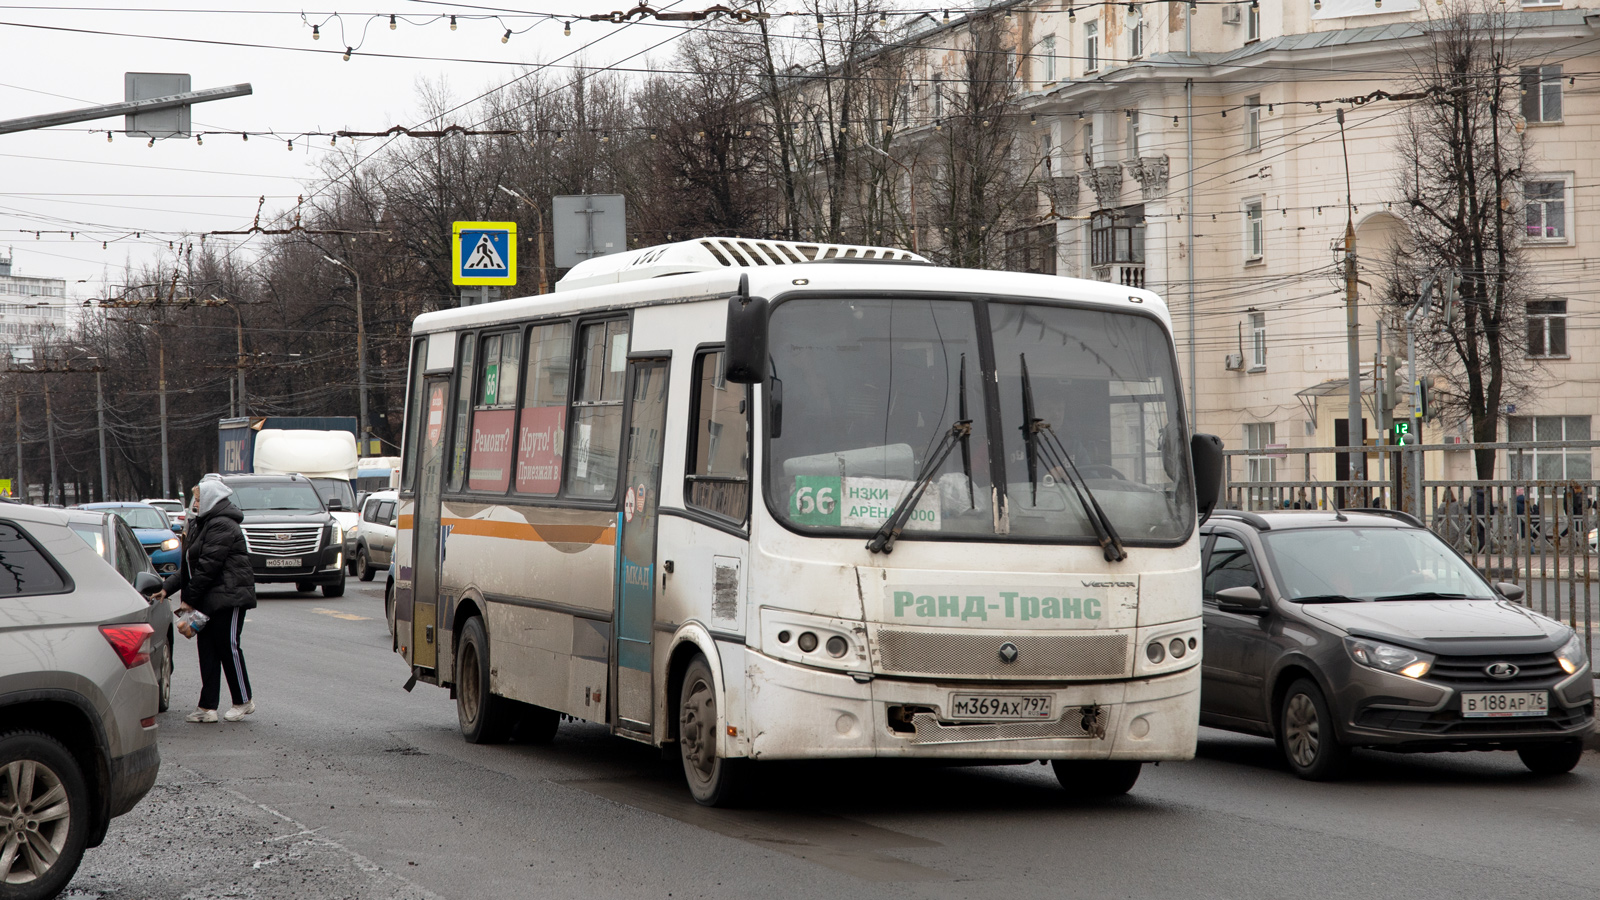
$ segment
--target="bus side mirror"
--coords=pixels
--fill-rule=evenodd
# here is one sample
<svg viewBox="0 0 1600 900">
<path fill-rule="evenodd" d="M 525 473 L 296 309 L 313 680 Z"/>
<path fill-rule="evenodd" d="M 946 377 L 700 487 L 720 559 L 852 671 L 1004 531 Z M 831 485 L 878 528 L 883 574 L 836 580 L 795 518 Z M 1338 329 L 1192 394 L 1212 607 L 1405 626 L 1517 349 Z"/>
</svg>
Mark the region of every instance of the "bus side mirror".
<svg viewBox="0 0 1600 900">
<path fill-rule="evenodd" d="M 724 378 L 732 383 L 753 384 L 764 382 L 768 367 L 767 338 L 768 301 L 764 298 L 749 296 L 748 275 L 741 274 L 738 293 L 729 299 L 724 354 Z"/>
<path fill-rule="evenodd" d="M 1222 440 L 1214 435 L 1198 433 L 1191 436 L 1190 449 L 1199 519 L 1203 523 L 1219 503 L 1222 484 L 1224 458 Z"/>
</svg>

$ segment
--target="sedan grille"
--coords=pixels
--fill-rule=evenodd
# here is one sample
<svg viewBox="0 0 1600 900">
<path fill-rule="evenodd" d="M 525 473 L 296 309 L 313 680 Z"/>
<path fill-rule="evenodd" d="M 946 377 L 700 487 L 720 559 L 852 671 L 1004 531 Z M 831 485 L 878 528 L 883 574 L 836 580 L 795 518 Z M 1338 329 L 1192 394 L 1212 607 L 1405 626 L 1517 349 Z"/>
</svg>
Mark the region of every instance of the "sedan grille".
<svg viewBox="0 0 1600 900">
<path fill-rule="evenodd" d="M 1468 685 L 1492 688 L 1547 682 L 1566 676 L 1552 653 L 1533 654 L 1482 655 L 1466 656 L 1438 656 L 1425 679 L 1457 686 Z M 1508 678 L 1492 678 L 1486 670 L 1497 664 L 1508 664 L 1516 668 L 1515 674 Z"/>
<path fill-rule="evenodd" d="M 324 527 L 320 526 L 247 526 L 243 528 L 249 552 L 260 555 L 280 557 L 314 553 L 320 545 Z"/>
<path fill-rule="evenodd" d="M 911 675 L 1019 679 L 1060 678 L 1114 678 L 1127 676 L 1129 636 L 1113 632 L 1065 635 L 927 632 L 883 628 L 877 635 L 880 667 L 886 672 Z"/>
</svg>

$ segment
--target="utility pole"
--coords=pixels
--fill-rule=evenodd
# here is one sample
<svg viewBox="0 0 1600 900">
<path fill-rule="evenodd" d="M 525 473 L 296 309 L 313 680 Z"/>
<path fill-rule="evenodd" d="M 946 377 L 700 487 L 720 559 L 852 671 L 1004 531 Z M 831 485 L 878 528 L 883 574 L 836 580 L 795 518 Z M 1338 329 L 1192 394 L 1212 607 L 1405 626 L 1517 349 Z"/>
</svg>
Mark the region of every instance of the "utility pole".
<svg viewBox="0 0 1600 900">
<path fill-rule="evenodd" d="M 158 333 L 158 367 L 160 436 L 161 440 L 162 498 L 170 498 L 170 480 L 168 434 L 167 395 L 167 383 L 165 372 L 164 338 Z"/>
<path fill-rule="evenodd" d="M 95 372 L 97 400 L 97 422 L 99 454 L 100 488 L 100 499 L 103 503 L 107 500 L 108 482 L 108 472 L 105 421 L 105 409 L 103 393 L 103 373 L 99 371 Z"/>
<path fill-rule="evenodd" d="M 1336 111 L 1344 157 L 1347 186 L 1347 224 L 1345 236 L 1344 278 L 1347 319 L 1347 445 L 1353 448 L 1349 456 L 1349 481 L 1365 481 L 1365 456 L 1362 428 L 1363 419 L 1360 399 L 1359 360 L 1358 287 L 1356 233 L 1353 224 L 1353 203 L 1344 128 L 1345 116 L 1342 108 Z"/>
<path fill-rule="evenodd" d="M 13 492 L 13 497 L 20 497 L 22 502 L 27 502 L 27 493 L 23 465 L 21 419 L 21 394 L 20 389 L 15 396 L 15 426 L 16 474 L 17 480 Z"/>
<path fill-rule="evenodd" d="M 549 292 L 546 271 L 546 256 L 542 209 L 539 205 L 521 193 L 503 185 L 497 185 L 498 189 L 524 203 L 534 210 L 536 217 L 539 269 L 539 288 L 538 293 L 542 295 Z"/>
<path fill-rule="evenodd" d="M 370 436 L 370 430 L 368 418 L 368 389 L 365 347 L 364 320 L 361 281 L 358 272 L 352 265 L 324 253 L 324 259 L 346 270 L 352 275 L 355 286 L 355 300 L 357 335 L 359 413 L 358 430 L 361 434 L 363 449 Z"/>
<path fill-rule="evenodd" d="M 47 503 L 52 501 L 62 503 L 61 491 L 58 479 L 58 475 L 51 399 L 48 378 L 43 378 L 42 382 L 45 405 L 48 453 L 50 468 L 50 480 L 46 498 Z"/>
</svg>

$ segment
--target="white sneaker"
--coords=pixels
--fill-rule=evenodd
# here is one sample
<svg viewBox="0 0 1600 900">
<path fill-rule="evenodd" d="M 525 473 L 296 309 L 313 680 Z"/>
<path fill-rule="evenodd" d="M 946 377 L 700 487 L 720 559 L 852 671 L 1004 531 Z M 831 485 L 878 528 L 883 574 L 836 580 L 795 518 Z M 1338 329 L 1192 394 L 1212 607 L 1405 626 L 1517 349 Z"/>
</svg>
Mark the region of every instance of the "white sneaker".
<svg viewBox="0 0 1600 900">
<path fill-rule="evenodd" d="M 212 709 L 198 708 L 193 712 L 184 718 L 186 722 L 195 723 L 214 723 L 218 722 L 218 715 L 216 711 Z"/>
<path fill-rule="evenodd" d="M 227 712 L 223 714 L 223 720 L 230 722 L 237 722 L 242 720 L 246 715 L 253 714 L 256 709 L 253 699 L 242 705 L 236 704 L 232 706 Z"/>
</svg>

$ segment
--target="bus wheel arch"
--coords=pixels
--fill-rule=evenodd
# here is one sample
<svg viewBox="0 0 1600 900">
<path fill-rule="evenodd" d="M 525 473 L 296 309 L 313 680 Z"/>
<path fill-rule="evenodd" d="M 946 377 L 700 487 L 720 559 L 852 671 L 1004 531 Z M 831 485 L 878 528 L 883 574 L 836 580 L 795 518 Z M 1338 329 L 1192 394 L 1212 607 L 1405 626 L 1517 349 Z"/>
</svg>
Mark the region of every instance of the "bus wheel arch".
<svg viewBox="0 0 1600 900">
<path fill-rule="evenodd" d="M 458 656 L 460 637 L 467 622 L 474 617 L 482 619 L 485 635 L 489 636 L 488 622 L 486 608 L 475 593 L 469 590 L 463 593 L 457 602 L 450 621 L 450 636 L 451 666 L 448 673 L 441 672 L 441 682 L 447 673 L 450 678 L 449 685 L 454 686 L 454 669 Z"/>
<path fill-rule="evenodd" d="M 674 667 L 675 676 L 669 680 L 674 698 L 669 719 L 670 727 L 678 729 L 676 743 L 687 786 L 694 800 L 704 806 L 723 807 L 741 804 L 749 789 L 751 759 L 729 756 L 726 732 L 727 714 L 723 705 L 726 694 L 721 685 L 720 665 L 695 642 L 686 641 L 673 648 L 671 657 L 676 664 L 681 658 L 681 673 Z"/>
<path fill-rule="evenodd" d="M 712 672 L 719 708 L 725 710 L 726 689 L 723 678 L 720 657 L 708 632 L 694 624 L 683 625 L 673 637 L 668 657 L 667 678 L 663 681 L 666 693 L 661 706 L 666 727 L 663 733 L 663 743 L 676 742 L 679 737 L 678 715 L 684 677 L 691 661 L 698 655 L 705 658 Z"/>
</svg>

